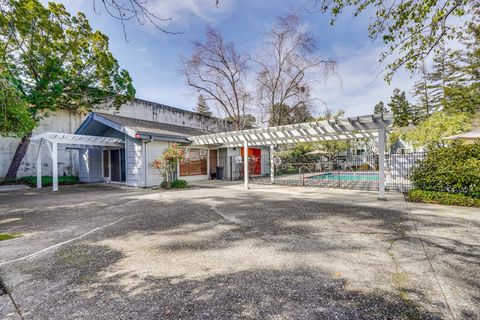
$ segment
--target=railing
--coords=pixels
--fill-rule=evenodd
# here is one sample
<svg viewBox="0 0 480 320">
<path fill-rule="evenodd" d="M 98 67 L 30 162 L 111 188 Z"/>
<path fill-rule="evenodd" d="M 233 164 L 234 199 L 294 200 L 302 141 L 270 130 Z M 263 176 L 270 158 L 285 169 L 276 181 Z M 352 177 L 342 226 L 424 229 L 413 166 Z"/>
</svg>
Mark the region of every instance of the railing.
<svg viewBox="0 0 480 320">
<path fill-rule="evenodd" d="M 328 160 L 324 157 L 321 159 L 304 162 L 276 161 L 274 168 L 274 183 L 280 185 L 303 186 L 369 190 L 379 190 L 378 154 L 365 154 L 347 157 L 338 157 Z M 409 153 L 405 154 L 385 154 L 385 185 L 387 190 L 407 191 L 413 187 L 410 178 L 410 174 L 416 163 L 424 158 L 425 153 Z M 236 156 L 218 157 L 209 160 L 214 162 L 222 168 L 223 174 L 220 178 L 224 180 L 242 180 L 244 174 L 243 167 L 243 157 Z M 251 183 L 270 184 L 270 158 L 268 154 L 255 159 L 249 158 L 249 175 Z"/>
</svg>

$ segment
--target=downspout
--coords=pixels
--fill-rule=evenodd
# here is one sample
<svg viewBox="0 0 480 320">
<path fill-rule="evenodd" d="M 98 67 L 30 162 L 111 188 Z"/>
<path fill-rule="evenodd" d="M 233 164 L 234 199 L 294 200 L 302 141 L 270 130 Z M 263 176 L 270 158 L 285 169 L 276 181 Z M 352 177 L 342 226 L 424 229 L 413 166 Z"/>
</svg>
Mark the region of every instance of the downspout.
<svg viewBox="0 0 480 320">
<path fill-rule="evenodd" d="M 142 140 L 143 148 L 142 147 L 143 152 L 144 168 L 144 186 L 145 188 L 148 187 L 147 178 L 147 164 L 148 166 L 147 160 L 147 156 L 146 158 L 147 152 L 146 148 L 148 143 L 154 140 L 152 136 L 150 136 L 150 140 Z"/>
</svg>

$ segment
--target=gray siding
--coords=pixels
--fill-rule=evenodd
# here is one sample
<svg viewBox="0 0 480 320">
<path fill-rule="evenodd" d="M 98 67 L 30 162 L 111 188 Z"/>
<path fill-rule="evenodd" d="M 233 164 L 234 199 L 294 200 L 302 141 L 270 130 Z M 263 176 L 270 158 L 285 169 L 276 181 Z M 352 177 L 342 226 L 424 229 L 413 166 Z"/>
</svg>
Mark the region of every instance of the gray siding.
<svg viewBox="0 0 480 320">
<path fill-rule="evenodd" d="M 97 149 L 80 149 L 79 152 L 79 178 L 80 182 L 85 182 L 89 183 L 94 182 L 102 182 L 102 161 L 101 150 Z"/>
<path fill-rule="evenodd" d="M 89 155 L 90 171 L 90 182 L 100 182 L 103 180 L 102 173 L 102 156 L 101 152 L 103 152 L 99 149 L 89 149 L 88 151 Z"/>
<path fill-rule="evenodd" d="M 88 150 L 86 149 L 80 149 L 79 152 L 79 181 L 82 182 L 90 182 L 89 169 L 89 165 Z"/>
<path fill-rule="evenodd" d="M 144 178 L 143 155 L 143 150 L 141 141 L 127 136 L 125 134 L 126 154 L 126 166 L 127 170 L 126 175 L 126 179 L 127 185 L 132 186 L 136 186 L 140 187 L 144 186 Z"/>
</svg>

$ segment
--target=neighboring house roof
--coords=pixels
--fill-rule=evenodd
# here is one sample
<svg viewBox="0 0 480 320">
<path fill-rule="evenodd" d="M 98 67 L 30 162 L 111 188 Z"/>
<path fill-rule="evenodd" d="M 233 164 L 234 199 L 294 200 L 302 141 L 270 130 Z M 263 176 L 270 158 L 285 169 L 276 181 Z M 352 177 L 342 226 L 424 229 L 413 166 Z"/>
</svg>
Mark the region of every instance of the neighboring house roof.
<svg viewBox="0 0 480 320">
<path fill-rule="evenodd" d="M 455 135 L 447 137 L 443 138 L 445 139 L 452 140 L 458 139 L 459 140 L 470 140 L 474 141 L 476 140 L 480 140 L 480 129 L 475 129 L 477 130 L 474 130 L 460 134 Z"/>
<path fill-rule="evenodd" d="M 77 134 L 82 134 L 88 126 L 93 120 L 101 123 L 105 125 L 135 138 L 145 138 L 145 136 L 149 136 L 160 137 L 166 140 L 177 141 L 183 141 L 188 142 L 187 137 L 192 136 L 201 135 L 206 133 L 200 129 L 163 123 L 156 122 L 109 114 L 95 112 L 91 112 L 89 116 L 76 131 Z"/>
</svg>

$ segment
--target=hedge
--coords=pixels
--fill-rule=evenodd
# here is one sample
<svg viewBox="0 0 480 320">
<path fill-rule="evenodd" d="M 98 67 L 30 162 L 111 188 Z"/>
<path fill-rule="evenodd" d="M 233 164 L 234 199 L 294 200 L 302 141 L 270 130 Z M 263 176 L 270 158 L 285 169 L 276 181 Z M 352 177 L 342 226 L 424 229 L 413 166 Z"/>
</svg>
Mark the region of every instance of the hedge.
<svg viewBox="0 0 480 320">
<path fill-rule="evenodd" d="M 416 202 L 436 204 L 449 205 L 463 206 L 474 207 L 480 207 L 480 199 L 469 197 L 462 194 L 455 194 L 444 192 L 432 191 L 428 191 L 416 189 L 411 189 L 408 194 L 408 200 L 412 202 Z"/>
<path fill-rule="evenodd" d="M 18 183 L 27 185 L 31 187 L 36 187 L 37 183 L 36 176 L 26 176 L 24 177 L 19 178 L 15 181 Z M 79 178 L 75 176 L 59 176 L 58 179 L 60 185 L 69 185 L 76 184 L 79 182 Z M 50 176 L 42 176 L 42 186 L 48 186 L 52 185 L 54 179 Z"/>
<path fill-rule="evenodd" d="M 410 177 L 415 187 L 415 188 L 428 191 L 435 191 L 446 192 L 463 195 L 475 198 L 480 198 L 480 144 L 458 144 L 452 146 L 430 151 L 421 162 L 420 160 L 413 169 Z"/>
</svg>

